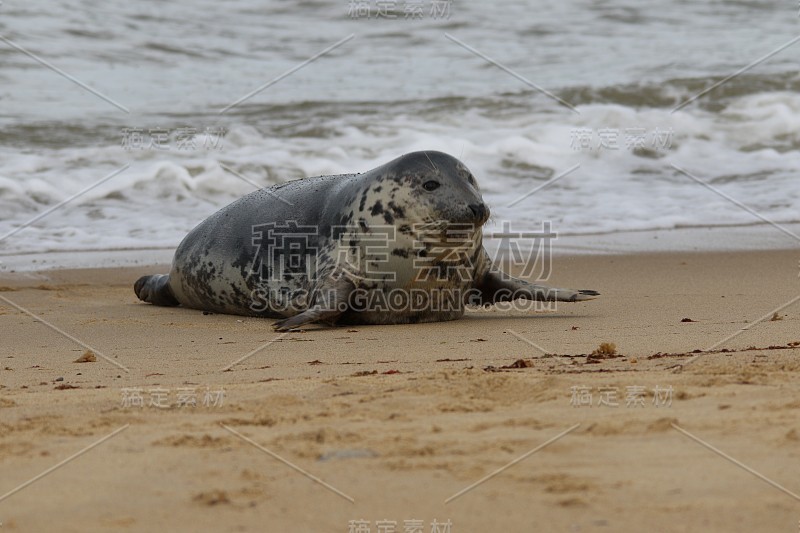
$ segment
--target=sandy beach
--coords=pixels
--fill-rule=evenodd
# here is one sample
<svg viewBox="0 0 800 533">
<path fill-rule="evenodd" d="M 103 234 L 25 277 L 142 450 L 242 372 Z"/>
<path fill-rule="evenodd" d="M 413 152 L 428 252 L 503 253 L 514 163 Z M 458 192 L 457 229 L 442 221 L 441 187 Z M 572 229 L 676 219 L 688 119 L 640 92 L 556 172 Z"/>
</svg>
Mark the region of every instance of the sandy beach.
<svg viewBox="0 0 800 533">
<path fill-rule="evenodd" d="M 321 1 L 0 2 L 0 442 L 0 532 L 235 532 L 392 533 L 641 532 L 800 533 L 800 101 L 798 4 L 771 2 L 674 2 L 651 6 L 631 0 L 595 2 Z M 487 276 L 480 243 L 493 264 L 520 278 L 578 292 L 561 298 L 600 297 L 591 301 L 469 309 L 461 320 L 410 325 L 273 328 L 274 320 L 143 303 L 133 292 L 141 275 L 168 273 L 177 246 L 183 280 L 151 278 L 137 285 L 142 299 L 223 310 L 271 307 L 306 277 L 353 276 L 360 282 L 349 303 L 369 306 L 423 301 L 419 293 L 436 287 L 434 302 L 445 305 L 475 277 L 487 293 L 504 294 L 508 285 Z M 340 304 L 349 284 L 338 278 L 325 286 Z M 252 293 L 255 271 L 272 291 Z M 312 310 L 304 318 L 332 317 L 331 307 Z"/>
<path fill-rule="evenodd" d="M 130 286 L 140 274 L 166 271 L 166 267 L 61 270 L 4 274 L 0 281 L 0 323 L 3 333 L 0 367 L 0 523 L 8 531 L 152 531 L 406 531 L 592 531 L 796 531 L 800 513 L 800 282 L 797 251 L 557 257 L 550 284 L 600 290 L 602 298 L 542 312 L 479 310 L 456 322 L 405 326 L 315 327 L 278 336 L 269 321 L 138 303 Z M 614 343 L 617 352 L 598 350 L 601 343 Z"/>
</svg>

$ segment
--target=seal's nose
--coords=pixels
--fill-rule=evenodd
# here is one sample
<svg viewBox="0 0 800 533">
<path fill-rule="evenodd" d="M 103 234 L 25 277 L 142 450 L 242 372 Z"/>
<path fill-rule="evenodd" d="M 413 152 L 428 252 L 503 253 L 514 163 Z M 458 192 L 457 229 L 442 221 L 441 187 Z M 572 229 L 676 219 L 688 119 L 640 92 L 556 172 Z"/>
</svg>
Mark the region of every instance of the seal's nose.
<svg viewBox="0 0 800 533">
<path fill-rule="evenodd" d="M 489 215 L 489 210 L 487 206 L 483 203 L 476 203 L 474 204 L 470 204 L 469 207 L 477 219 L 483 221 L 487 220 Z"/>
</svg>

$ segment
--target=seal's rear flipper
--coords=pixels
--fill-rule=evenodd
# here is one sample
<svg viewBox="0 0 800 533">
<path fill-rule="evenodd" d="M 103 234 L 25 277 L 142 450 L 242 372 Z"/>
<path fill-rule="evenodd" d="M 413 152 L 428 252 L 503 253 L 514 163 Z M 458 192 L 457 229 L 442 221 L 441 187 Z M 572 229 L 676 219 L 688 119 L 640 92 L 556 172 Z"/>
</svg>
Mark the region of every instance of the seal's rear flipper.
<svg viewBox="0 0 800 533">
<path fill-rule="evenodd" d="M 139 278 L 134 285 L 134 290 L 138 298 L 142 301 L 162 306 L 175 306 L 180 305 L 169 286 L 169 275 L 151 275 Z"/>
</svg>

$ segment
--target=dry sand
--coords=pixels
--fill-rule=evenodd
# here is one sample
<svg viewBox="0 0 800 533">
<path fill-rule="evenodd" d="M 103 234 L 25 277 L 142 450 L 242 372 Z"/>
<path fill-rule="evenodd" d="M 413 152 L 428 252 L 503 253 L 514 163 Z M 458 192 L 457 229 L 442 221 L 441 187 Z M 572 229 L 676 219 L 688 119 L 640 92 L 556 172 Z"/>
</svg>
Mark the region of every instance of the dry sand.
<svg viewBox="0 0 800 533">
<path fill-rule="evenodd" d="M 6 275 L 0 280 L 0 522 L 7 531 L 350 531 L 350 520 L 364 520 L 373 533 L 385 519 L 404 532 L 404 521 L 421 520 L 426 533 L 434 521 L 451 524 L 449 532 L 496 531 L 798 531 L 800 508 L 800 252 L 775 252 L 563 257 L 555 260 L 553 285 L 598 289 L 603 298 L 592 302 L 560 305 L 555 312 L 478 311 L 457 322 L 404 326 L 317 329 L 277 336 L 269 321 L 138 304 L 131 288 L 136 276 L 162 268 L 57 271 Z M 8 493 L 114 432 L 113 436 L 12 494 Z M 585 357 L 604 342 L 614 343 L 621 357 Z M 15 307 L 12 302 L 63 331 L 63 335 Z M 87 350 L 91 346 L 96 362 L 75 363 Z M 575 405 L 590 394 L 592 405 Z M 457 495 L 491 473 L 496 475 Z M 728 454 L 728 460 L 702 443 Z M 195 398 L 196 406 L 178 404 Z"/>
</svg>

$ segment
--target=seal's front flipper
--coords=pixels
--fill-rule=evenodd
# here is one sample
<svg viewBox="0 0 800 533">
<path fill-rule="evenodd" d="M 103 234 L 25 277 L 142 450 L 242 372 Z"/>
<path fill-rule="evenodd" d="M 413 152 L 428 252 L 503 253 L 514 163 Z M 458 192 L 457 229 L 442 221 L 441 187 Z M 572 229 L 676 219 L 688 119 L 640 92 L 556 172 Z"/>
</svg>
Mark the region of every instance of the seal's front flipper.
<svg viewBox="0 0 800 533">
<path fill-rule="evenodd" d="M 348 300 L 354 288 L 352 284 L 343 277 L 324 284 L 316 290 L 310 308 L 294 316 L 273 323 L 273 327 L 278 331 L 285 331 L 315 322 L 327 322 L 333 324 L 348 308 Z"/>
<path fill-rule="evenodd" d="M 595 298 L 601 294 L 594 290 L 576 290 L 577 294 L 572 297 L 574 298 L 568 301 L 583 301 L 597 299 Z M 564 290 L 563 288 L 559 290 Z"/>
<path fill-rule="evenodd" d="M 169 285 L 169 275 L 151 275 L 139 278 L 135 283 L 134 290 L 138 298 L 142 301 L 162 306 L 176 306 L 180 304 L 175 297 Z"/>
<path fill-rule="evenodd" d="M 576 290 L 560 288 L 556 288 L 535 284 L 522 280 L 513 277 L 501 272 L 489 272 L 477 286 L 481 293 L 481 299 L 480 303 L 486 305 L 499 302 L 506 302 L 518 299 L 525 299 L 537 301 L 562 301 L 573 302 L 591 300 L 599 296 L 599 292 L 592 290 Z"/>
</svg>

